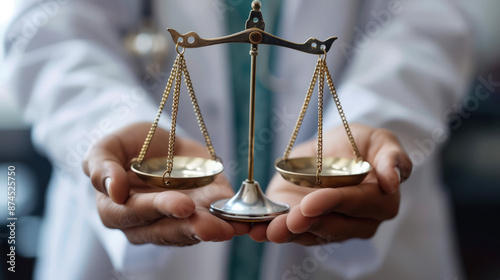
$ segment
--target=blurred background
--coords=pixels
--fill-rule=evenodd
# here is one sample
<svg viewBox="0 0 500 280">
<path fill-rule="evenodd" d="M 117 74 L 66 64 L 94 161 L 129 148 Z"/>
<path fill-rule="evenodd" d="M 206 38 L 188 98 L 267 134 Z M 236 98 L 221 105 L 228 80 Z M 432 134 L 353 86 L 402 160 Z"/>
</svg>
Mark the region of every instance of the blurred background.
<svg viewBox="0 0 500 280">
<path fill-rule="evenodd" d="M 500 87 L 494 89 L 486 100 L 478 100 L 474 95 L 474 89 L 482 82 L 478 73 L 478 78 L 471 86 L 471 95 L 464 101 L 461 112 L 457 115 L 462 125 L 450 124 L 451 137 L 442 153 L 443 182 L 450 194 L 454 207 L 455 225 L 462 263 L 468 279 L 481 280 L 500 279 L 500 225 L 498 224 L 500 211 L 500 170 L 496 164 L 500 164 Z M 32 279 L 33 266 L 36 260 L 38 238 L 41 220 L 43 216 L 45 192 L 52 168 L 48 160 L 39 154 L 32 145 L 30 138 L 30 128 L 23 123 L 21 116 L 3 78 L 8 69 L 0 67 L 0 111 L 0 181 L 2 185 L 0 195 L 0 279 Z M 6 269 L 8 246 L 7 241 L 8 233 L 6 225 L 7 211 L 7 168 L 11 165 L 16 166 L 16 214 L 18 218 L 16 232 L 16 271 L 15 278 Z M 6 22 L 10 19 L 13 4 L 12 0 L 0 1 L 0 38 L 4 35 Z M 479 75 L 487 80 L 491 74 L 491 80 L 500 82 L 500 65 Z M 0 49 L 2 60 L 4 55 L 2 42 Z"/>
<path fill-rule="evenodd" d="M 41 221 L 44 211 L 44 201 L 45 193 L 50 176 L 52 168 L 48 160 L 40 155 L 34 148 L 31 142 L 30 128 L 22 122 L 22 118 L 13 99 L 13 94 L 8 90 L 7 83 L 4 78 L 8 70 L 4 65 L 4 45 L 1 41 L 0 48 L 0 171 L 0 182 L 2 182 L 0 197 L 0 279 L 16 279 L 20 280 L 31 279 L 37 252 L 37 244 Z M 7 242 L 10 230 L 6 227 L 8 214 L 7 207 L 7 171 L 9 166 L 15 166 L 16 192 L 15 204 L 17 221 L 16 226 L 16 274 L 7 271 L 7 255 L 9 246 Z M 4 38 L 5 26 L 11 18 L 14 0 L 0 1 L 0 37 Z"/>
</svg>

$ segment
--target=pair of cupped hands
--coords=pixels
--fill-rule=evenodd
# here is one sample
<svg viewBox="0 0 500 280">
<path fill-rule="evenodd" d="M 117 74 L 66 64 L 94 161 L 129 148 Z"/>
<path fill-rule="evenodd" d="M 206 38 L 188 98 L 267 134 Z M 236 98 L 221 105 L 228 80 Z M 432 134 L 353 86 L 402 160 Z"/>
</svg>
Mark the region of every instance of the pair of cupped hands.
<svg viewBox="0 0 500 280">
<path fill-rule="evenodd" d="M 381 223 L 397 215 L 400 201 L 399 184 L 410 176 L 412 166 L 411 161 L 395 136 L 386 130 L 360 125 L 350 125 L 360 152 L 374 168 L 361 184 L 354 186 L 315 189 L 297 186 L 286 181 L 277 173 L 268 185 L 266 194 L 270 199 L 287 203 L 290 207 L 290 212 L 279 216 L 270 222 L 262 223 L 248 223 L 225 221 L 209 213 L 210 204 L 216 200 L 233 197 L 234 192 L 229 182 L 222 174 L 217 176 L 214 182 L 201 188 L 185 190 L 163 190 L 149 186 L 139 179 L 130 169 L 131 160 L 138 154 L 151 124 L 137 123 L 126 127 L 102 139 L 91 148 L 83 163 L 84 172 L 89 176 L 96 191 L 97 209 L 105 227 L 121 230 L 132 244 L 152 243 L 162 245 L 181 246 L 192 245 L 204 241 L 227 241 L 238 235 L 248 234 L 253 240 L 260 242 L 267 241 L 278 243 L 292 242 L 305 245 L 311 245 L 342 241 L 352 238 L 371 238 Z M 338 127 L 324 132 L 323 156 L 352 157 L 352 150 L 343 127 Z M 204 145 L 193 140 L 176 137 L 175 155 L 198 157 L 209 157 Z M 146 157 L 164 156 L 169 135 L 168 131 L 157 128 Z M 317 148 L 315 139 L 294 147 L 291 156 L 315 156 Z"/>
</svg>

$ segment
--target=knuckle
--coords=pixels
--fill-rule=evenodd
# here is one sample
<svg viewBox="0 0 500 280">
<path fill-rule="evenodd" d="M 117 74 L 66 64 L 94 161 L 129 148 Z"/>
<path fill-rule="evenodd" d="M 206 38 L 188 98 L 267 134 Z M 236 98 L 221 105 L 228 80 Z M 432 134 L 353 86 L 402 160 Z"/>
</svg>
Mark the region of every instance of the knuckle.
<svg viewBox="0 0 500 280">
<path fill-rule="evenodd" d="M 150 237 L 150 241 L 152 244 L 159 245 L 163 245 L 180 247 L 184 247 L 193 245 L 198 243 L 201 241 L 195 240 L 186 236 L 178 230 L 174 235 L 175 236 L 166 236 L 163 234 L 152 234 Z"/>
<path fill-rule="evenodd" d="M 114 208 L 114 204 L 107 202 L 99 202 L 98 205 L 98 212 L 101 220 L 104 226 L 108 228 L 115 229 L 124 229 L 144 224 L 147 223 L 136 214 L 126 210 L 122 208 L 118 209 Z"/>
<path fill-rule="evenodd" d="M 373 140 L 378 140 L 388 138 L 394 138 L 394 136 L 389 130 L 381 128 L 378 128 L 373 130 L 372 137 Z"/>
<path fill-rule="evenodd" d="M 141 225 L 146 224 L 146 222 L 135 213 L 131 213 L 126 211 L 121 211 L 116 217 L 116 219 L 122 223 L 124 227 L 129 227 Z"/>
<path fill-rule="evenodd" d="M 112 229 L 121 229 L 123 228 L 119 222 L 119 220 L 117 221 L 116 219 L 112 218 L 111 219 L 109 215 L 106 215 L 100 214 L 100 217 L 102 222 L 105 227 Z"/>
<path fill-rule="evenodd" d="M 102 222 L 105 227 L 112 229 L 117 229 L 119 228 L 116 223 L 102 215 L 100 215 L 101 219 Z"/>
<path fill-rule="evenodd" d="M 150 241 L 152 244 L 159 245 L 172 245 L 173 243 L 172 241 L 165 237 L 161 235 L 156 234 L 152 234 L 150 237 Z"/>
<path fill-rule="evenodd" d="M 97 208 L 101 221 L 105 227 L 112 229 L 116 229 L 120 227 L 119 226 L 117 222 L 117 219 L 114 219 L 115 215 L 113 215 L 111 207 L 107 202 L 103 201 L 103 197 L 102 196 L 97 198 Z"/>
<path fill-rule="evenodd" d="M 396 144 L 400 146 L 400 144 L 399 140 L 394 133 L 387 129 L 381 128 L 376 128 L 378 129 L 374 129 L 370 137 L 370 141 L 373 143 L 391 143 Z"/>
<path fill-rule="evenodd" d="M 182 247 L 196 244 L 200 242 L 198 239 L 191 238 L 187 235 L 179 228 L 170 226 L 169 227 L 170 223 L 157 223 L 152 225 L 144 226 L 134 227 L 122 230 L 125 234 L 128 240 L 133 244 L 144 244 L 148 243 L 157 245 Z"/>
</svg>

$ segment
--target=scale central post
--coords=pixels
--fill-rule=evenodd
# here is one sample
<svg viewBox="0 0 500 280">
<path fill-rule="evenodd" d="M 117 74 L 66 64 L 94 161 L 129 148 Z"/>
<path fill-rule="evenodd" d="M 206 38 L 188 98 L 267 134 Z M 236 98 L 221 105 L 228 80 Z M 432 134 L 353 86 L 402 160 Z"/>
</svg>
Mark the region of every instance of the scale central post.
<svg viewBox="0 0 500 280">
<path fill-rule="evenodd" d="M 250 52 L 251 58 L 251 65 L 250 88 L 249 116 L 249 131 L 248 162 L 248 175 L 247 180 L 252 183 L 254 180 L 253 176 L 254 172 L 254 153 L 255 131 L 255 98 L 256 94 L 255 90 L 256 82 L 256 71 L 258 51 L 258 44 L 252 44 Z"/>
<path fill-rule="evenodd" d="M 261 32 L 257 31 L 253 31 L 248 36 L 251 46 L 249 53 L 251 57 L 249 109 L 248 163 L 248 174 L 247 178 L 242 184 L 239 191 L 233 198 L 220 200 L 211 204 L 210 211 L 215 215 L 227 220 L 247 222 L 258 222 L 269 221 L 277 216 L 288 212 L 290 207 L 286 204 L 272 201 L 267 198 L 262 191 L 257 181 L 254 180 L 254 153 L 255 131 L 255 115 L 256 93 L 256 79 L 258 48 L 258 44 L 262 42 L 263 37 Z M 246 23 L 246 30 L 257 28 L 264 31 L 265 26 L 260 9 L 261 5 L 259 1 L 253 1 L 249 18 Z"/>
</svg>

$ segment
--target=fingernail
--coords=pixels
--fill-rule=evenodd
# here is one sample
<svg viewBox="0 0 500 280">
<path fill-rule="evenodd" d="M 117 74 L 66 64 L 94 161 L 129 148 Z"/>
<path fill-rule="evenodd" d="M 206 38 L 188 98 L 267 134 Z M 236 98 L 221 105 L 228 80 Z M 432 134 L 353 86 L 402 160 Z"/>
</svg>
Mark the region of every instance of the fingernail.
<svg viewBox="0 0 500 280">
<path fill-rule="evenodd" d="M 394 167 L 394 169 L 398 176 L 398 181 L 400 184 L 401 180 L 401 175 L 400 168 L 398 167 Z"/>
<path fill-rule="evenodd" d="M 199 241 L 202 241 L 199 237 L 198 235 L 193 235 L 193 238 Z"/>
<path fill-rule="evenodd" d="M 182 217 L 179 217 L 179 216 L 175 214 L 171 214 L 171 217 L 179 219 Z"/>
<path fill-rule="evenodd" d="M 110 192 L 110 188 L 111 178 L 109 177 L 107 177 L 104 182 L 104 184 L 106 191 L 109 197 Z"/>
</svg>

